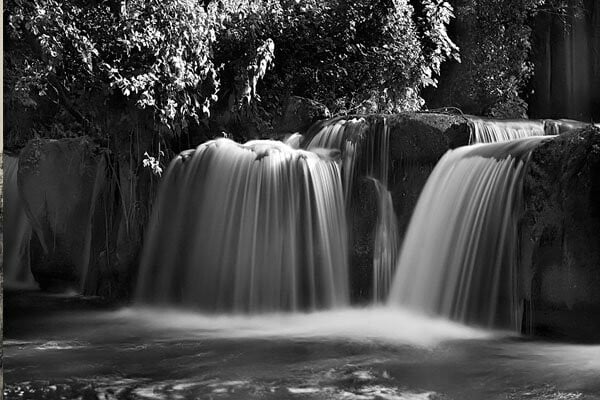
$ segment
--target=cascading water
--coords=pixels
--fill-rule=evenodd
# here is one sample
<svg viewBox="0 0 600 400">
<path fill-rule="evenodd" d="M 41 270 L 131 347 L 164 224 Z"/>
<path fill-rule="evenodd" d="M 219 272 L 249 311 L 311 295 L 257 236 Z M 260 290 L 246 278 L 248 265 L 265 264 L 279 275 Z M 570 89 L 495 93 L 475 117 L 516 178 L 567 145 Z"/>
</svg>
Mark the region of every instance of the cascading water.
<svg viewBox="0 0 600 400">
<path fill-rule="evenodd" d="M 284 143 L 272 141 L 253 141 L 240 145 L 228 139 L 218 139 L 201 145 L 194 151 L 184 152 L 172 162 L 162 183 L 147 235 L 143 253 L 137 294 L 139 301 L 167 304 L 178 304 L 210 311 L 261 312 L 284 310 L 306 310 L 342 306 L 349 302 L 347 250 L 347 233 L 339 166 L 335 160 L 326 159 L 314 153 L 293 149 Z"/>
<path fill-rule="evenodd" d="M 530 151 L 549 136 L 528 138 L 501 143 L 466 146 L 447 152 L 437 164 L 422 192 L 412 217 L 401 251 L 389 299 L 389 304 L 400 304 L 431 314 L 437 314 L 464 322 L 483 325 L 518 328 L 521 323 L 515 297 L 515 270 L 517 263 L 517 219 L 521 209 L 522 181 Z"/>
<path fill-rule="evenodd" d="M 34 285 L 34 280 L 30 270 L 29 255 L 29 243 L 32 231 L 30 223 L 22 206 L 22 202 L 19 195 L 17 183 L 18 165 L 18 158 L 6 155 L 4 157 L 4 215 L 4 258 L 3 263 L 4 279 L 7 285 Z"/>
<path fill-rule="evenodd" d="M 352 119 L 338 119 L 325 124 L 313 135 L 306 147 L 309 150 L 314 152 L 320 149 L 335 149 L 342 152 L 342 165 L 341 169 L 343 177 L 344 196 L 347 202 L 349 201 L 356 172 L 358 167 L 357 164 L 359 146 L 369 128 L 369 126 L 364 118 L 354 118 Z"/>
<path fill-rule="evenodd" d="M 374 255 L 373 264 L 373 296 L 375 302 L 384 301 L 387 297 L 391 284 L 396 265 L 400 241 L 397 223 L 397 217 L 394 210 L 391 194 L 387 188 L 378 180 L 374 179 L 378 201 L 378 212 L 373 255 Z"/>
<path fill-rule="evenodd" d="M 353 182 L 358 173 L 363 173 L 373 181 L 377 197 L 378 211 L 373 250 L 373 298 L 376 302 L 384 300 L 388 293 L 396 263 L 399 241 L 397 219 L 393 206 L 391 195 L 388 189 L 389 169 L 389 151 L 390 132 L 385 117 L 370 124 L 365 118 L 354 118 L 350 119 L 338 119 L 319 127 L 306 147 L 313 152 L 321 148 L 334 149 L 340 150 L 342 154 L 342 170 L 346 203 L 350 206 Z"/>
<path fill-rule="evenodd" d="M 543 136 L 545 133 L 544 124 L 542 121 L 530 120 L 495 120 L 469 116 L 468 118 L 471 129 L 470 144 L 481 143 L 492 143 L 505 141 L 534 136 Z"/>
</svg>

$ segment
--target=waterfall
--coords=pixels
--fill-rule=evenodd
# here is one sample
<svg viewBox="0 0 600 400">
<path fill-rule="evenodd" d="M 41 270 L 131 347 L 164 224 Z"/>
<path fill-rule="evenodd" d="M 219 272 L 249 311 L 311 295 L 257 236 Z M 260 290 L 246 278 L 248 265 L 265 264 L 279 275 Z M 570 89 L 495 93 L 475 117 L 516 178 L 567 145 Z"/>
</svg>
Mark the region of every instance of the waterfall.
<svg viewBox="0 0 600 400">
<path fill-rule="evenodd" d="M 522 181 L 530 151 L 547 137 L 534 137 L 506 142 L 466 146 L 447 152 L 437 164 L 422 192 L 412 217 L 401 251 L 389 299 L 390 304 L 401 304 L 429 314 L 437 314 L 467 323 L 516 328 L 521 323 L 515 298 L 517 255 L 517 220 L 521 209 Z"/>
<path fill-rule="evenodd" d="M 393 208 L 393 204 L 391 194 L 387 188 L 382 183 L 375 179 L 373 179 L 376 188 L 378 203 L 378 212 L 374 243 L 373 260 L 373 295 L 375 303 L 386 299 L 390 288 L 396 265 L 399 244 L 400 242 L 397 221 L 397 217 Z"/>
<path fill-rule="evenodd" d="M 321 309 L 345 305 L 349 300 L 349 286 L 347 254 L 347 233 L 342 186 L 339 167 L 336 161 L 307 151 L 294 149 L 281 142 L 262 140 L 241 145 L 227 139 L 218 139 L 201 145 L 195 150 L 184 152 L 173 160 L 161 184 L 143 250 L 137 296 L 139 301 L 166 304 L 178 304 L 210 311 L 256 312 Z"/>
<path fill-rule="evenodd" d="M 345 197 L 348 209 L 350 207 L 352 188 L 353 183 L 358 174 L 364 174 L 372 180 L 376 191 L 378 209 L 373 248 L 373 298 L 376 302 L 384 300 L 387 295 L 396 263 L 396 257 L 398 252 L 399 240 L 397 217 L 394 210 L 391 194 L 388 189 L 390 157 L 390 131 L 385 118 L 372 121 L 368 121 L 364 118 L 353 118 L 349 119 L 337 119 L 317 126 L 307 147 L 310 151 L 316 151 L 321 148 L 336 149 L 342 153 L 342 169 Z"/>
<path fill-rule="evenodd" d="M 4 187 L 4 234 L 3 238 L 4 254 L 3 266 L 4 270 L 4 279 L 7 285 L 11 286 L 14 285 L 34 285 L 34 280 L 30 270 L 29 253 L 29 243 L 31 235 L 31 226 L 23 208 L 19 193 L 17 184 L 18 164 L 18 158 L 7 155 L 4 155 L 3 183 Z"/>
<path fill-rule="evenodd" d="M 543 121 L 545 129 L 547 135 L 557 135 L 576 129 L 582 129 L 587 127 L 591 125 L 600 126 L 600 124 L 593 124 L 575 120 L 569 119 L 561 119 L 557 120 L 551 119 L 545 119 Z"/>
<path fill-rule="evenodd" d="M 470 143 L 492 143 L 505 141 L 534 136 L 541 136 L 545 134 L 544 125 L 543 121 L 529 120 L 495 120 L 469 116 L 469 124 L 471 128 L 471 134 Z"/>
<path fill-rule="evenodd" d="M 344 196 L 348 204 L 352 190 L 353 182 L 358 168 L 357 164 L 359 147 L 367 133 L 369 129 L 369 125 L 364 118 L 354 118 L 350 119 L 335 119 L 331 121 L 327 121 L 321 125 L 317 125 L 313 131 L 308 133 L 311 138 L 308 142 L 306 148 L 313 152 L 317 152 L 321 149 L 334 149 L 339 150 L 342 154 L 342 166 L 341 170 L 342 174 L 344 192 Z"/>
<path fill-rule="evenodd" d="M 294 133 L 292 134 L 287 136 L 283 142 L 289 146 L 294 149 L 300 149 L 301 147 L 301 143 L 303 142 L 304 138 L 303 134 L 298 133 Z"/>
</svg>

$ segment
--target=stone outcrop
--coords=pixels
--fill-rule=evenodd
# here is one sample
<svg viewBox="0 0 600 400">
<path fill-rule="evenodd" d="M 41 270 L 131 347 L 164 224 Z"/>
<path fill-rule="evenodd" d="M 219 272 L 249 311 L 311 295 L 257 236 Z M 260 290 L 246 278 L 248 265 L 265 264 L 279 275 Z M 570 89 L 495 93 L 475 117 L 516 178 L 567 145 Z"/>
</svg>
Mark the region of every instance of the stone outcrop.
<svg viewBox="0 0 600 400">
<path fill-rule="evenodd" d="M 4 197 L 2 206 L 3 210 L 2 230 L 6 233 L 3 237 L 3 266 L 4 282 L 5 286 L 29 286 L 33 284 L 33 277 L 30 272 L 29 253 L 29 244 L 31 237 L 31 226 L 23 208 L 23 203 L 20 198 L 17 184 L 18 166 L 18 156 L 10 155 L 5 153 L 3 159 L 3 193 Z"/>
<path fill-rule="evenodd" d="M 94 211 L 94 206 L 99 180 L 105 167 L 102 150 L 87 138 L 52 140 L 37 139 L 30 141 L 22 151 L 19 159 L 18 186 L 23 206 L 31 224 L 33 232 L 31 247 L 31 272 L 42 288 L 57 286 L 62 288 L 66 286 L 77 287 L 86 273 L 89 261 L 91 238 L 90 222 Z"/>
<path fill-rule="evenodd" d="M 461 116 L 437 113 L 406 112 L 394 115 L 377 115 L 341 117 L 316 123 L 306 135 L 308 141 L 320 130 L 329 124 L 334 124 L 346 120 L 364 120 L 363 124 L 355 124 L 346 130 L 344 140 L 356 143 L 362 143 L 353 185 L 349 215 L 349 222 L 351 246 L 351 282 L 353 299 L 358 302 L 368 302 L 373 298 L 372 289 L 373 248 L 377 215 L 377 198 L 375 185 L 367 177 L 367 170 L 371 167 L 376 173 L 380 166 L 367 164 L 385 162 L 385 156 L 372 148 L 379 149 L 380 142 L 368 142 L 374 137 L 378 135 L 384 121 L 389 130 L 389 158 L 388 189 L 391 193 L 394 209 L 398 219 L 399 238 L 403 238 L 421 191 L 436 163 L 447 150 L 469 143 L 470 129 L 467 119 Z"/>
<path fill-rule="evenodd" d="M 391 165 L 389 187 L 398 219 L 399 237 L 403 238 L 420 193 L 436 163 L 446 151 L 461 146 L 469 144 L 470 129 L 467 120 L 460 116 L 435 113 L 404 113 L 399 115 L 391 117 L 388 121 L 390 129 L 390 161 Z"/>
<path fill-rule="evenodd" d="M 580 340 L 600 340 L 600 226 L 600 128 L 589 127 L 566 133 L 542 145 L 533 151 L 524 184 L 524 195 L 525 211 L 520 228 L 521 246 L 521 293 L 525 306 L 524 330 L 529 333 Z"/>
</svg>

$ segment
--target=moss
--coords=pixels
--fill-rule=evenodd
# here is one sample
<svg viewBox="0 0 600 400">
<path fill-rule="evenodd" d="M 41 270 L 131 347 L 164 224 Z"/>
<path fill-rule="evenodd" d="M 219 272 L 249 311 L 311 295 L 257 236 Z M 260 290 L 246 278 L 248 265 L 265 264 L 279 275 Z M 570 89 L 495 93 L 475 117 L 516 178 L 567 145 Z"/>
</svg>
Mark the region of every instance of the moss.
<svg viewBox="0 0 600 400">
<path fill-rule="evenodd" d="M 543 144 L 532 152 L 523 190 L 525 211 L 521 221 L 522 253 L 521 275 L 527 277 L 522 284 L 526 286 L 524 292 L 531 302 L 533 311 L 531 323 L 535 331 L 543 331 L 548 334 L 559 332 L 566 336 L 580 336 L 581 331 L 600 329 L 600 322 L 596 328 L 589 325 L 590 317 L 600 309 L 600 129 L 590 127 L 567 133 Z"/>
</svg>

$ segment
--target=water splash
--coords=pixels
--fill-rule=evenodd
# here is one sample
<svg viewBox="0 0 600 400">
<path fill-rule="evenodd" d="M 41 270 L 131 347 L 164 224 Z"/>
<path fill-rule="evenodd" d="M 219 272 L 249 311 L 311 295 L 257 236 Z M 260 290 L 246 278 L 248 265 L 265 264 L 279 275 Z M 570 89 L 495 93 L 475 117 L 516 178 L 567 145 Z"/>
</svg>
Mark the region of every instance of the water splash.
<svg viewBox="0 0 600 400">
<path fill-rule="evenodd" d="M 171 309 L 139 307 L 123 309 L 115 313 L 105 314 L 110 323 L 120 326 L 132 325 L 145 332 L 168 331 L 182 332 L 180 339 L 197 338 L 252 338 L 316 340 L 343 340 L 348 342 L 365 343 L 379 342 L 389 344 L 423 347 L 433 347 L 450 340 L 481 339 L 493 337 L 496 333 L 467 326 L 441 318 L 433 318 L 402 308 L 392 309 L 388 307 L 377 306 L 361 308 L 344 308 L 306 313 L 267 313 L 256 315 L 215 315 Z"/>
<path fill-rule="evenodd" d="M 413 214 L 402 248 L 389 300 L 390 304 L 401 304 L 427 313 L 440 315 L 464 322 L 482 325 L 518 329 L 520 322 L 518 306 L 515 296 L 517 256 L 517 221 L 521 208 L 521 192 L 526 163 L 531 150 L 547 137 L 535 137 L 508 142 L 467 146 L 447 152 L 435 167 L 424 188 Z"/>
<path fill-rule="evenodd" d="M 336 162 L 313 153 L 294 149 L 281 142 L 269 141 L 253 141 L 240 145 L 228 139 L 218 139 L 181 154 L 171 164 L 161 185 L 158 201 L 151 220 L 143 253 L 137 296 L 140 301 L 168 304 L 178 304 L 212 311 L 261 312 L 281 310 L 320 309 L 344 305 L 348 303 L 347 236 L 339 166 Z"/>
<path fill-rule="evenodd" d="M 498 120 L 469 116 L 469 124 L 471 127 L 471 132 L 470 143 L 491 143 L 507 141 L 522 138 L 534 136 L 541 136 L 545 135 L 544 122 L 535 120 Z"/>
<path fill-rule="evenodd" d="M 33 286 L 35 282 L 30 270 L 29 249 L 29 245 L 32 229 L 23 207 L 18 190 L 17 178 L 18 170 L 18 158 L 4 154 L 4 232 L 3 241 L 4 249 L 4 280 L 8 286 Z"/>
<path fill-rule="evenodd" d="M 283 142 L 292 148 L 296 149 L 300 149 L 301 145 L 304 140 L 304 136 L 302 134 L 298 133 L 294 133 L 292 134 L 287 136 Z"/>
</svg>

